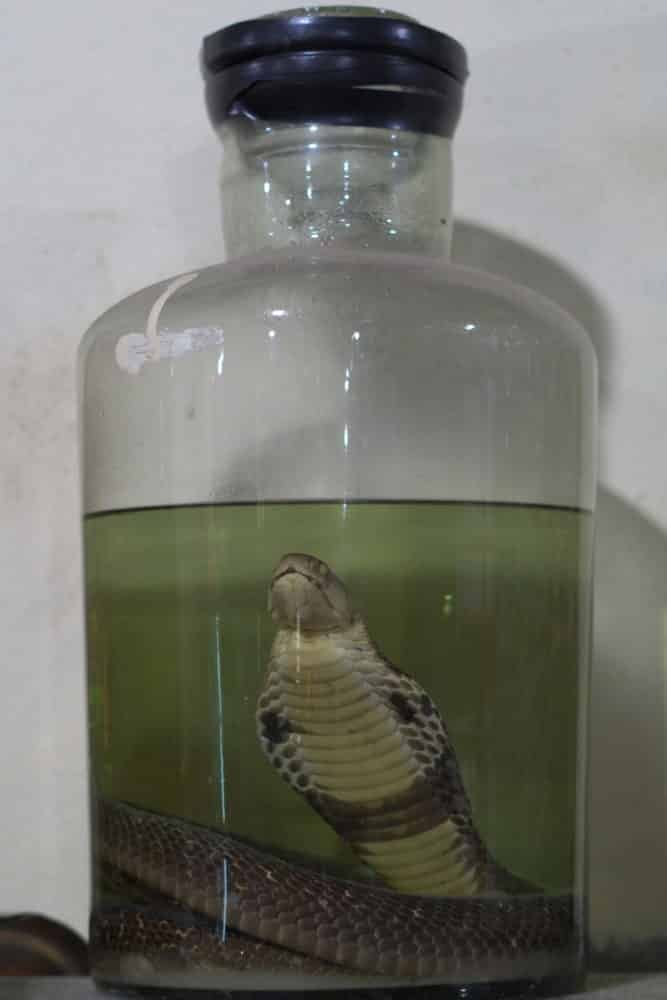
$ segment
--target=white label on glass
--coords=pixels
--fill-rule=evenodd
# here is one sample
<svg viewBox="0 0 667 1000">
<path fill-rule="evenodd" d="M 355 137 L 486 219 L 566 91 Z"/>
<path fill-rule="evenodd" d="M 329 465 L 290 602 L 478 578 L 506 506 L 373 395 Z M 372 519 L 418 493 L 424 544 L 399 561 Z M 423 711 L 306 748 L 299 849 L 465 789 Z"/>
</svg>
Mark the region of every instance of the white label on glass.
<svg viewBox="0 0 667 1000">
<path fill-rule="evenodd" d="M 118 340 L 115 351 L 116 361 L 119 367 L 131 374 L 136 375 L 146 363 L 167 360 L 174 360 L 193 351 L 200 351 L 212 346 L 222 345 L 224 340 L 223 330 L 218 327 L 191 328 L 177 331 L 159 330 L 158 325 L 162 309 L 170 297 L 179 289 L 196 278 L 198 274 L 193 273 L 179 277 L 170 283 L 151 308 L 147 321 L 145 333 L 133 332 L 124 335 Z"/>
<path fill-rule="evenodd" d="M 188 353 L 203 350 L 211 346 L 224 345 L 224 336 L 222 328 L 213 327 L 209 328 L 195 328 L 171 332 L 167 330 L 160 331 L 157 345 L 158 355 L 154 355 L 154 344 L 142 333 L 129 333 L 121 337 L 116 344 L 116 361 L 119 367 L 130 374 L 137 375 L 146 362 L 166 360 L 174 360 Z"/>
</svg>

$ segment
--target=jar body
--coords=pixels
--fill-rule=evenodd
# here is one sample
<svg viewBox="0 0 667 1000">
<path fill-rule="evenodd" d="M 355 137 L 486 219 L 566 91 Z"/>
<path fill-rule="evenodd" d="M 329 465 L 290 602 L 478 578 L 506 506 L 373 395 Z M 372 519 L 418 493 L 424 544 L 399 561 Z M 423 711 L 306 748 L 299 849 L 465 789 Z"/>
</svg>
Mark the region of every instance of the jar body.
<svg viewBox="0 0 667 1000">
<path fill-rule="evenodd" d="M 432 984 L 474 988 L 501 981 L 506 989 L 577 980 L 582 960 L 585 735 L 594 486 L 595 361 L 588 340 L 569 318 L 540 299 L 490 277 L 408 255 L 288 250 L 244 259 L 138 293 L 98 320 L 81 351 L 87 615 L 95 862 L 93 913 L 94 975 L 104 982 L 229 990 L 317 988 L 400 989 Z M 450 891 L 437 891 L 417 875 L 391 883 L 345 831 L 299 785 L 261 713 L 277 626 L 266 609 L 273 570 L 286 553 L 306 553 L 326 562 L 351 594 L 381 671 L 403 670 L 427 693 L 447 729 L 444 765 L 458 768 L 476 836 L 497 867 L 517 878 L 511 889 L 469 884 L 465 841 Z M 313 895 L 353 892 L 338 951 L 325 944 L 325 911 L 292 917 L 272 911 L 272 883 L 294 869 L 312 879 Z M 373 801 L 387 796 L 397 758 L 377 753 L 372 781 L 350 747 L 373 749 L 374 710 L 363 706 L 361 731 L 337 703 L 330 711 L 349 738 L 347 768 Z M 412 946 L 390 936 L 408 904 L 436 928 L 446 905 L 472 929 L 452 946 L 446 924 Z M 213 894 L 205 905 L 180 889 L 194 877 L 187 844 L 202 858 L 201 829 L 221 837 L 209 868 Z M 168 857 L 156 834 L 153 854 L 131 836 L 153 814 L 179 821 L 183 847 Z M 426 770 L 444 750 L 426 729 L 401 744 L 436 790 L 442 774 Z M 237 848 L 260 850 L 267 877 L 255 890 L 257 922 Z M 376 926 L 354 922 L 354 903 L 379 899 L 385 908 Z M 428 719 L 402 717 L 400 699 L 391 708 L 396 725 L 428 727 Z M 307 759 L 308 792 L 332 791 Z M 403 850 L 401 804 L 394 806 L 393 849 Z M 293 735 L 307 745 L 323 715 Z M 306 660 L 299 697 L 311 697 Z M 99 810 L 117 810 L 115 825 L 99 819 Z M 549 937 L 550 921 L 560 922 L 563 932 Z M 347 802 L 367 803 L 354 789 Z"/>
</svg>

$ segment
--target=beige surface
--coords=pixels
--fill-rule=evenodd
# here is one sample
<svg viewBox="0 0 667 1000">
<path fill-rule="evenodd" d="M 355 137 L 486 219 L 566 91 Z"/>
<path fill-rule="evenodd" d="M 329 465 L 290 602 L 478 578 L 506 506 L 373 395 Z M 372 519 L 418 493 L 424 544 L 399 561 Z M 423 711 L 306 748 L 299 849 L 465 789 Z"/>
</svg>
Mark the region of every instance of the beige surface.
<svg viewBox="0 0 667 1000">
<path fill-rule="evenodd" d="M 97 990 L 89 979 L 41 979 L 32 979 L 0 980 L 0 1000 L 94 1000 L 110 995 Z M 586 992 L 576 994 L 577 998 L 588 998 L 588 1000 L 662 1000 L 667 994 L 667 976 L 629 977 L 614 980 L 594 978 Z M 573 1000 L 575 996 L 571 995 L 560 1000 Z"/>
</svg>

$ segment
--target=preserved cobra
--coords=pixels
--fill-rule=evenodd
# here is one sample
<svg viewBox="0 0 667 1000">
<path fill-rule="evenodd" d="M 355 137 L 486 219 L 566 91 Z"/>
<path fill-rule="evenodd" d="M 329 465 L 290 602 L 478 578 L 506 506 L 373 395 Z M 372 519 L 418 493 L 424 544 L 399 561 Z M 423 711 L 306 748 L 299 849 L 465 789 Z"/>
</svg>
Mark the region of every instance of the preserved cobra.
<svg viewBox="0 0 667 1000">
<path fill-rule="evenodd" d="M 278 627 L 257 709 L 257 732 L 261 747 L 274 769 L 323 817 L 377 876 L 377 881 L 349 881 L 267 854 L 231 835 L 106 799 L 98 803 L 97 840 L 102 864 L 172 907 L 155 918 L 150 908 L 98 914 L 93 922 L 92 942 L 106 949 L 172 954 L 233 968 L 286 968 L 305 973 L 341 972 L 426 981 L 470 982 L 511 978 L 518 962 L 523 977 L 545 978 L 559 975 L 573 963 L 574 911 L 571 896 L 549 896 L 497 864 L 476 828 L 453 745 L 437 707 L 419 684 L 383 657 L 360 616 L 353 611 L 346 588 L 326 564 L 312 555 L 292 554 L 281 559 L 271 580 L 269 609 Z"/>
</svg>

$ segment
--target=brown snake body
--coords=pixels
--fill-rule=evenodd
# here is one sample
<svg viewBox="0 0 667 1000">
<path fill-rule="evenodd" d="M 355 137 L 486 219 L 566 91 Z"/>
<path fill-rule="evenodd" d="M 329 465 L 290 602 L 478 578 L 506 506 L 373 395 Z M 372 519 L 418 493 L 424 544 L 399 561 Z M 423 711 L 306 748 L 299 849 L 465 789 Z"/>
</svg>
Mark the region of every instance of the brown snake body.
<svg viewBox="0 0 667 1000">
<path fill-rule="evenodd" d="M 476 829 L 454 751 L 437 708 L 419 685 L 384 659 L 372 642 L 361 620 L 351 612 L 346 590 L 327 565 L 312 556 L 290 555 L 282 559 L 273 577 L 270 607 L 279 626 L 257 712 L 258 736 L 266 756 L 288 782 L 328 821 L 385 883 L 346 881 L 268 854 L 228 834 L 112 801 L 98 800 L 96 841 L 101 862 L 161 896 L 212 922 L 209 929 L 198 929 L 167 919 L 153 923 L 127 910 L 106 923 L 98 914 L 93 931 L 101 947 L 112 942 L 122 948 L 159 952 L 162 947 L 233 968 L 286 967 L 305 973 L 342 970 L 401 979 L 468 982 L 525 977 L 543 978 L 564 973 L 577 961 L 573 898 L 547 896 L 495 864 Z M 226 943 L 225 929 L 235 932 Z"/>
</svg>

